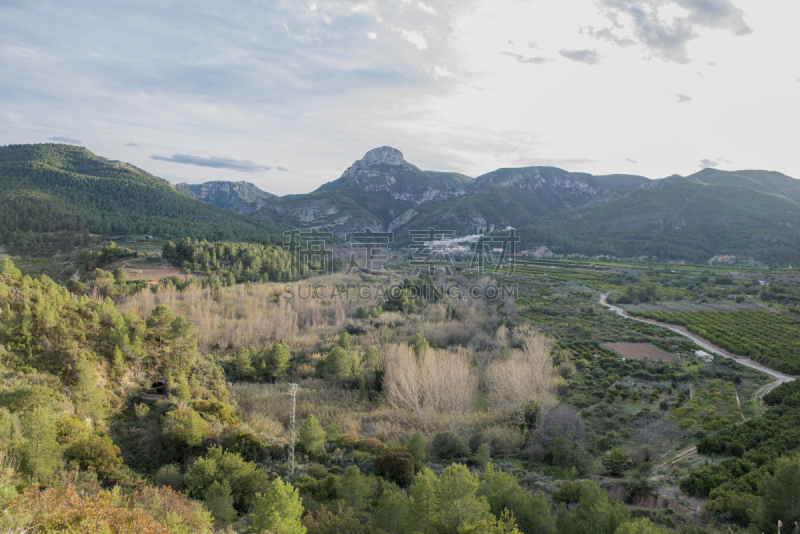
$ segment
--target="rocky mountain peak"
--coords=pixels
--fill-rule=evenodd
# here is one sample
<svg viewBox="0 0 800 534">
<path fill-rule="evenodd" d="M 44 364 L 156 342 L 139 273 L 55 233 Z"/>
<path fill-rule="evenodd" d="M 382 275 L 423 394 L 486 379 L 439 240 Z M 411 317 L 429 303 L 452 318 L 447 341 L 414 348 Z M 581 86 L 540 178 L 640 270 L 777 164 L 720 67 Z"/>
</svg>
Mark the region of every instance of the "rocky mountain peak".
<svg viewBox="0 0 800 534">
<path fill-rule="evenodd" d="M 368 151 L 362 159 L 358 160 L 343 173 L 342 177 L 352 177 L 360 170 L 371 165 L 379 165 L 402 166 L 405 162 L 401 151 L 392 147 L 384 146 Z"/>
</svg>

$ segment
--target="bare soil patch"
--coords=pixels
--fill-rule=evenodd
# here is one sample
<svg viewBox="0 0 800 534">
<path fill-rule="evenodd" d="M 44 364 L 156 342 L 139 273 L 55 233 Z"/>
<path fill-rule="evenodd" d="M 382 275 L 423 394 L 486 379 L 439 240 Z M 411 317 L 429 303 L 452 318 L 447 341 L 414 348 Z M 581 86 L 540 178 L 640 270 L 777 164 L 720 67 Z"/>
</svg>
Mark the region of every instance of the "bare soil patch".
<svg viewBox="0 0 800 534">
<path fill-rule="evenodd" d="M 609 343 L 602 346 L 614 351 L 621 356 L 625 358 L 637 360 L 644 360 L 646 356 L 650 361 L 657 361 L 674 362 L 679 360 L 671 355 L 653 347 L 647 344 L 633 343 Z"/>
<path fill-rule="evenodd" d="M 156 280 L 176 275 L 183 279 L 186 277 L 179 268 L 172 266 L 166 261 L 150 264 L 145 264 L 137 263 L 136 260 L 123 260 L 111 267 L 122 267 L 126 272 L 130 280 Z"/>
</svg>

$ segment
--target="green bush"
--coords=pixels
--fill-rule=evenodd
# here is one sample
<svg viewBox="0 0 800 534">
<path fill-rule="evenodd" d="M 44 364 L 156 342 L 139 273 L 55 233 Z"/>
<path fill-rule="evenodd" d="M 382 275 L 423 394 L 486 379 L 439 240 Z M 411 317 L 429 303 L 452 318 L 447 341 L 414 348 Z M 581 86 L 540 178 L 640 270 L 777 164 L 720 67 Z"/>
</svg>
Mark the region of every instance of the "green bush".
<svg viewBox="0 0 800 534">
<path fill-rule="evenodd" d="M 201 418 L 199 414 L 193 410 L 174 410 L 167 413 L 162 419 L 162 434 L 168 442 L 180 450 L 186 448 L 193 448 L 199 446 L 207 435 L 210 434 L 211 429 L 209 424 Z"/>
<path fill-rule="evenodd" d="M 316 463 L 309 466 L 306 470 L 305 474 L 317 480 L 321 480 L 325 478 L 328 473 L 327 469 L 322 465 Z"/>
<path fill-rule="evenodd" d="M 251 432 L 239 432 L 230 439 L 227 446 L 227 450 L 231 452 L 240 454 L 242 458 L 248 461 L 259 462 L 265 460 L 268 456 L 267 446 L 264 439 Z"/>
<path fill-rule="evenodd" d="M 356 448 L 360 440 L 355 436 L 351 434 L 343 434 L 334 440 L 334 443 L 340 448 L 344 450 L 352 449 Z"/>
<path fill-rule="evenodd" d="M 357 355 L 347 351 L 339 346 L 335 346 L 324 359 L 318 362 L 315 371 L 316 377 L 327 380 L 337 380 L 350 378 L 359 370 L 359 359 Z"/>
<path fill-rule="evenodd" d="M 431 446 L 431 450 L 434 457 L 445 460 L 469 456 L 469 446 L 466 439 L 453 432 L 448 432 L 437 433 L 434 437 Z"/>
<path fill-rule="evenodd" d="M 479 466 L 484 467 L 486 466 L 490 458 L 490 448 L 488 444 L 484 443 L 478 447 L 476 454 L 476 462 Z"/>
<path fill-rule="evenodd" d="M 358 443 L 356 448 L 361 451 L 367 452 L 374 455 L 381 454 L 386 451 L 386 445 L 378 439 L 374 438 L 369 438 L 362 440 Z"/>
<path fill-rule="evenodd" d="M 409 485 L 414 477 L 415 461 L 413 457 L 408 452 L 398 451 L 391 451 L 376 459 L 374 465 L 375 474 L 383 478 L 400 486 L 405 487 Z"/>
<path fill-rule="evenodd" d="M 624 449 L 617 447 L 612 450 L 609 454 L 602 459 L 602 462 L 608 473 L 612 476 L 618 477 L 623 475 L 630 465 L 627 455 Z"/>
<path fill-rule="evenodd" d="M 191 403 L 192 408 L 197 412 L 211 415 L 217 418 L 218 420 L 227 425 L 236 425 L 237 421 L 235 417 L 224 403 L 217 401 L 198 400 Z"/>
<path fill-rule="evenodd" d="M 99 476 L 104 478 L 113 474 L 123 462 L 123 459 L 119 456 L 120 450 L 112 441 L 110 437 L 106 436 L 101 436 L 93 434 L 73 442 L 68 446 L 64 452 L 65 459 L 69 461 L 77 461 L 83 470 L 94 470 Z"/>
</svg>

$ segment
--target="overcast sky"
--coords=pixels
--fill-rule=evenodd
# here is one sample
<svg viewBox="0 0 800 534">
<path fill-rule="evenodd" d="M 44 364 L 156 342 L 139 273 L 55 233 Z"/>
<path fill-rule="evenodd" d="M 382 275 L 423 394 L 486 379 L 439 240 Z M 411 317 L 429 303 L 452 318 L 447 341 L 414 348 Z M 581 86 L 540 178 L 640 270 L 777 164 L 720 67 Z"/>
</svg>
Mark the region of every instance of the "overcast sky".
<svg viewBox="0 0 800 534">
<path fill-rule="evenodd" d="M 128 162 L 171 181 L 246 180 L 274 194 L 305 193 L 335 178 L 369 149 L 387 144 L 401 150 L 407 160 L 423 168 L 477 175 L 502 167 L 549 165 L 596 174 L 631 173 L 655 178 L 696 172 L 702 167 L 771 169 L 800 178 L 797 125 L 800 121 L 800 35 L 794 26 L 800 17 L 800 2 L 741 0 L 427 0 L 358 1 L 164 0 L 2 0 L 0 10 L 0 144 L 65 142 L 83 145 L 99 155 Z"/>
</svg>

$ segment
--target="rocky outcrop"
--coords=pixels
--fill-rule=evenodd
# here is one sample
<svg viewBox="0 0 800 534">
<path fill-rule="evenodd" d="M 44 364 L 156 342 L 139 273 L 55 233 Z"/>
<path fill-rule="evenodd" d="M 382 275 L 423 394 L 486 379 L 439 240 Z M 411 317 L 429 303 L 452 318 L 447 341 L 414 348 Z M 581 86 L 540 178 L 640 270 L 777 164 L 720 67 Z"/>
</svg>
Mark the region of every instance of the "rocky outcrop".
<svg viewBox="0 0 800 534">
<path fill-rule="evenodd" d="M 368 193 L 387 193 L 392 199 L 416 205 L 433 200 L 438 200 L 465 195 L 465 190 L 461 185 L 445 179 L 438 179 L 404 160 L 402 152 L 394 148 L 385 146 L 368 151 L 363 158 L 355 162 L 345 171 L 337 182 L 357 187 Z M 336 185 L 327 185 L 322 187 L 330 190 Z"/>
<path fill-rule="evenodd" d="M 358 160 L 346 170 L 341 176 L 345 178 L 356 176 L 359 171 L 371 165 L 379 165 L 402 166 L 405 162 L 401 151 L 392 147 L 384 146 L 368 151 L 362 159 Z"/>
</svg>

